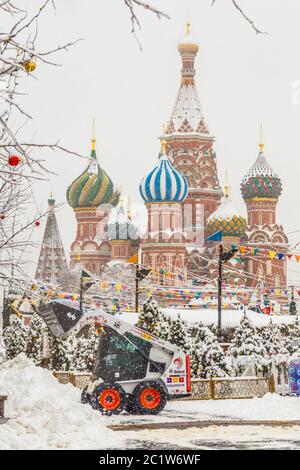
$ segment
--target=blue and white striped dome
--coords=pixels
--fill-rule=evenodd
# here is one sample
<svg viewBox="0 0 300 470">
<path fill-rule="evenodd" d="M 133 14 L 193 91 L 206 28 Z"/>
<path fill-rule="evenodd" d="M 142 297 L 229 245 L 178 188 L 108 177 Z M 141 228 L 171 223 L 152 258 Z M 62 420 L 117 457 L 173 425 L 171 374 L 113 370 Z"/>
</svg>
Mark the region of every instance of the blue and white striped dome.
<svg viewBox="0 0 300 470">
<path fill-rule="evenodd" d="M 140 184 L 140 193 L 145 202 L 182 202 L 186 198 L 188 190 L 188 185 L 184 176 L 182 175 L 174 168 L 166 155 L 162 154 L 159 159 L 158 163 L 152 171 L 148 175 L 144 177 Z"/>
</svg>

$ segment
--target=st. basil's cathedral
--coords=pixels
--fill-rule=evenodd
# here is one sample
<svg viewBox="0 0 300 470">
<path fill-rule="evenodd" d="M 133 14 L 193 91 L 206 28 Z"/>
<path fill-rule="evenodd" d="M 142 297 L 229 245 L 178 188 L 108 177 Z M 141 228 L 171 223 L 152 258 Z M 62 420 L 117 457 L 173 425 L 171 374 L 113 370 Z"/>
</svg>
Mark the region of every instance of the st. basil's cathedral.
<svg viewBox="0 0 300 470">
<path fill-rule="evenodd" d="M 116 189 L 112 180 L 99 163 L 96 153 L 96 141 L 93 135 L 89 165 L 67 188 L 67 201 L 73 210 L 77 224 L 75 239 L 70 248 L 70 271 L 79 266 L 99 276 L 110 261 L 125 262 L 137 254 L 140 265 L 151 268 L 153 282 L 165 285 L 190 285 L 197 279 L 215 279 L 217 275 L 217 244 L 206 239 L 211 235 L 222 230 L 222 242 L 225 247 L 239 247 L 239 254 L 228 262 L 224 271 L 224 281 L 232 286 L 283 288 L 286 284 L 286 254 L 288 247 L 288 238 L 276 220 L 276 206 L 282 191 L 281 180 L 270 166 L 265 156 L 263 143 L 259 143 L 259 154 L 241 182 L 241 193 L 247 208 L 247 218 L 243 217 L 232 205 L 227 182 L 223 192 L 219 182 L 214 140 L 206 124 L 195 83 L 195 61 L 199 48 L 190 31 L 189 22 L 184 37 L 178 46 L 182 64 L 180 86 L 170 118 L 165 127 L 158 160 L 153 159 L 153 166 L 140 183 L 140 194 L 146 206 L 148 217 L 146 234 L 139 232 L 124 201 L 124 196 Z M 66 262 L 53 209 L 52 197 L 50 215 L 55 228 L 46 226 L 47 250 L 42 248 L 35 278 L 60 284 L 66 270 Z M 280 252 L 282 256 L 268 256 Z M 52 237 L 51 244 L 48 237 L 51 231 Z"/>
</svg>

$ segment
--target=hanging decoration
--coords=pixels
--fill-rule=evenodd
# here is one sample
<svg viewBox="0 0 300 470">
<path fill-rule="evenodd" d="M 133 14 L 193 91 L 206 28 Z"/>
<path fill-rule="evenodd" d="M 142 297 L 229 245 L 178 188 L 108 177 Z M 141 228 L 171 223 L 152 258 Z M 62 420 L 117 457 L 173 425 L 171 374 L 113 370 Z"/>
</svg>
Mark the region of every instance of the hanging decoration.
<svg viewBox="0 0 300 470">
<path fill-rule="evenodd" d="M 22 161 L 22 159 L 17 155 L 10 155 L 8 159 L 8 164 L 13 167 L 15 167 L 19 165 Z"/>
<path fill-rule="evenodd" d="M 27 61 L 23 62 L 23 66 L 27 73 L 32 73 L 36 68 L 36 63 L 32 60 L 25 60 Z"/>
</svg>

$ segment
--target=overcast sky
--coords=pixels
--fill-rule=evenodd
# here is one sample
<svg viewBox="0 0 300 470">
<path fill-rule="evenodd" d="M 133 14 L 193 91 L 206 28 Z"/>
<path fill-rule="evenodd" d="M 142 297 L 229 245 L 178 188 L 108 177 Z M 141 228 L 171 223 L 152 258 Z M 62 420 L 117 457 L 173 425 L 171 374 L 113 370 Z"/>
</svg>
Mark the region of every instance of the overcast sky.
<svg viewBox="0 0 300 470">
<path fill-rule="evenodd" d="M 172 19 L 159 21 L 151 13 L 137 10 L 142 26 L 138 36 L 142 44 L 142 52 L 130 30 L 130 16 L 122 0 L 58 0 L 56 12 L 45 14 L 39 28 L 39 44 L 43 50 L 79 38 L 84 39 L 65 53 L 61 53 L 56 57 L 63 67 L 38 66 L 35 74 L 37 80 L 28 80 L 26 86 L 28 96 L 24 99 L 27 109 L 35 118 L 26 128 L 26 134 L 37 141 L 49 143 L 60 138 L 63 145 L 85 155 L 89 155 L 92 121 L 94 116 L 96 123 L 97 153 L 100 163 L 117 185 L 121 185 L 134 203 L 141 203 L 138 188 L 141 178 L 156 162 L 163 123 L 169 119 L 179 85 L 180 73 L 180 59 L 176 44 L 184 33 L 188 9 L 193 34 L 197 37 L 200 47 L 196 63 L 196 83 L 210 132 L 216 137 L 215 147 L 220 181 L 224 185 L 226 168 L 231 182 L 233 204 L 245 214 L 245 207 L 240 192 L 241 179 L 257 157 L 260 121 L 263 123 L 267 160 L 281 177 L 284 189 L 278 205 L 277 221 L 283 224 L 286 232 L 299 231 L 288 236 L 293 243 L 300 240 L 300 227 L 298 212 L 300 187 L 299 178 L 300 138 L 300 104 L 294 103 L 292 97 L 293 83 L 300 79 L 299 47 L 300 43 L 300 1 L 293 0 L 240 0 L 240 4 L 261 29 L 267 31 L 268 35 L 257 35 L 233 7 L 231 1 L 217 0 L 213 8 L 210 0 L 153 0 L 153 3 L 169 14 Z M 80 173 L 87 164 L 83 160 L 57 152 L 46 152 L 42 153 L 48 163 L 48 167 L 59 175 L 52 179 L 54 192 L 57 202 L 64 202 L 67 187 Z M 67 204 L 57 213 L 62 237 L 67 253 L 75 235 L 75 220 L 72 209 Z M 36 193 L 40 205 L 45 207 L 51 184 L 36 184 Z M 295 279 L 297 263 L 291 263 L 289 277 Z M 36 239 L 42 236 L 44 223 L 35 232 Z M 37 0 L 27 0 L 26 4 L 39 5 Z"/>
</svg>

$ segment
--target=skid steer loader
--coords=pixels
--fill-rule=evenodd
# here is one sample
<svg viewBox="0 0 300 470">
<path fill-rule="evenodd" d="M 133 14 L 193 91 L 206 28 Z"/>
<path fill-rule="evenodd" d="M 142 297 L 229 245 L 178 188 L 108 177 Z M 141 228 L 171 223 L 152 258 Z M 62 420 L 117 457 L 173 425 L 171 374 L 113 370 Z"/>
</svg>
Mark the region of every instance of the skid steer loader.
<svg viewBox="0 0 300 470">
<path fill-rule="evenodd" d="M 81 401 L 87 403 L 104 414 L 118 414 L 125 410 L 130 413 L 137 414 L 158 414 L 163 410 L 168 400 L 189 396 L 191 390 L 190 367 L 190 358 L 176 346 L 155 336 L 112 315 L 99 310 L 99 317 L 101 321 L 101 329 L 91 382 L 82 392 Z M 80 312 L 73 308 L 54 302 L 49 302 L 46 314 L 41 314 L 50 327 L 51 310 L 59 311 L 60 317 L 71 318 L 73 328 L 76 323 L 76 315 L 80 318 Z M 93 315 L 98 315 L 96 310 Z"/>
</svg>

